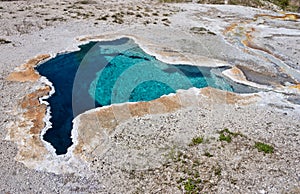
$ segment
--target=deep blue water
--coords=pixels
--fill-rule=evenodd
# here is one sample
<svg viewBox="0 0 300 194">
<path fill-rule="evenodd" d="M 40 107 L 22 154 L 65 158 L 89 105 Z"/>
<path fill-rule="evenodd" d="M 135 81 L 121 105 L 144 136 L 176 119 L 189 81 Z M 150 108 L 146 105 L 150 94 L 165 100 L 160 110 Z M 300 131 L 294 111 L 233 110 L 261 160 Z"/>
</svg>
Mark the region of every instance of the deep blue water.
<svg viewBox="0 0 300 194">
<path fill-rule="evenodd" d="M 38 72 L 52 82 L 56 92 L 47 100 L 50 104 L 52 128 L 47 131 L 43 137 L 45 141 L 50 142 L 55 149 L 57 154 L 65 154 L 72 143 L 71 135 L 72 121 L 78 114 L 90 109 L 115 103 L 143 101 L 147 101 L 155 99 L 165 94 L 175 93 L 177 89 L 187 89 L 193 87 L 202 88 L 208 86 L 230 91 L 237 91 L 245 87 L 233 85 L 223 78 L 212 72 L 213 68 L 201 68 L 193 66 L 183 65 L 172 65 L 160 62 L 154 57 L 147 54 L 136 44 L 131 39 L 124 38 L 113 41 L 93 42 L 80 46 L 80 50 L 75 52 L 61 54 L 43 63 L 36 68 Z M 213 70 L 218 72 L 225 69 L 223 68 Z"/>
</svg>

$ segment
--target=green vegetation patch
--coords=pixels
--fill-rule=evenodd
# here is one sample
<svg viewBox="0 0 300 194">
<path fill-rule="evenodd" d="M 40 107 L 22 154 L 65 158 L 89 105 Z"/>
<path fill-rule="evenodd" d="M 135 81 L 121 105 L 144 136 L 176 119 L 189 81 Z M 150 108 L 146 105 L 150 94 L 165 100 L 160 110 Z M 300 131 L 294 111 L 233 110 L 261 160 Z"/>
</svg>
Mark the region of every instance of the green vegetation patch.
<svg viewBox="0 0 300 194">
<path fill-rule="evenodd" d="M 223 130 L 219 132 L 222 133 L 226 133 L 234 137 L 240 136 L 244 136 L 239 132 L 232 132 L 228 130 L 230 129 L 226 128 Z"/>
<path fill-rule="evenodd" d="M 236 137 L 239 136 L 243 137 L 243 135 L 239 132 L 234 132 L 228 131 L 230 130 L 226 128 L 218 133 L 220 134 L 219 136 L 219 140 L 221 141 L 225 141 L 229 143 L 232 141 L 232 137 Z"/>
<path fill-rule="evenodd" d="M 230 135 L 226 135 L 223 133 L 221 133 L 219 137 L 220 142 L 221 141 L 225 141 L 229 143 L 233 140 L 232 139 Z"/>
<path fill-rule="evenodd" d="M 202 143 L 203 143 L 204 139 L 203 137 L 195 137 L 191 140 L 193 141 L 189 144 L 189 146 L 193 146 L 198 145 Z"/>
<path fill-rule="evenodd" d="M 188 177 L 187 181 L 184 182 L 184 188 L 187 193 L 198 193 L 199 191 L 198 187 L 196 186 L 201 183 L 201 179 L 193 180 L 195 179 L 189 178 Z"/>
<path fill-rule="evenodd" d="M 282 8 L 283 9 L 285 9 L 289 4 L 289 0 L 266 0 Z"/>
<path fill-rule="evenodd" d="M 274 147 L 270 145 L 263 143 L 260 142 L 256 142 L 255 144 L 255 148 L 257 148 L 259 152 L 269 153 L 273 153 L 274 151 Z"/>
</svg>

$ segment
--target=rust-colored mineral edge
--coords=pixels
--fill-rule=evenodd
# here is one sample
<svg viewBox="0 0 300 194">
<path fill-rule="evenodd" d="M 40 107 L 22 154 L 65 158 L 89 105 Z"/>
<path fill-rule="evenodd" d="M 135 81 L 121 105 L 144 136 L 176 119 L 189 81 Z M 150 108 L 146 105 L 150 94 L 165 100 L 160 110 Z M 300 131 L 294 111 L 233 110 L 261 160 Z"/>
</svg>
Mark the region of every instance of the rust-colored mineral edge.
<svg viewBox="0 0 300 194">
<path fill-rule="evenodd" d="M 31 59 L 26 63 L 20 66 L 17 70 L 17 71 L 11 73 L 6 79 L 9 81 L 27 82 L 28 81 L 34 82 L 38 80 L 40 77 L 40 75 L 35 71 L 34 67 L 40 62 L 50 57 L 50 55 L 48 54 L 41 54 L 43 55 L 38 55 L 38 56 L 32 59 Z"/>
</svg>

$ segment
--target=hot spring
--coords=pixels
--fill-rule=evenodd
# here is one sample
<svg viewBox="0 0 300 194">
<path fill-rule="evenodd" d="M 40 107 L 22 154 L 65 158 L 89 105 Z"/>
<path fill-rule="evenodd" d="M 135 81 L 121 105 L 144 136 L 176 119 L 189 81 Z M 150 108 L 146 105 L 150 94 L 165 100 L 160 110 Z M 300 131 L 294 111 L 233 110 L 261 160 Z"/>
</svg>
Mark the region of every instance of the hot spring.
<svg viewBox="0 0 300 194">
<path fill-rule="evenodd" d="M 47 99 L 50 107 L 50 111 L 52 127 L 44 134 L 43 139 L 51 144 L 55 149 L 58 155 L 66 153 L 68 148 L 72 145 L 71 133 L 72 127 L 72 120 L 78 115 L 88 110 L 117 103 L 145 101 L 149 101 L 171 93 L 175 93 L 177 89 L 202 88 L 208 86 L 224 90 L 235 92 L 251 92 L 248 87 L 236 84 L 222 77 L 221 72 L 228 67 L 211 68 L 186 65 L 173 65 L 161 62 L 154 57 L 144 52 L 132 39 L 126 38 L 123 38 L 111 41 L 91 42 L 81 46 L 79 51 L 61 54 L 39 65 L 36 69 L 40 74 L 48 79 L 53 85 L 55 92 L 52 96 Z"/>
</svg>

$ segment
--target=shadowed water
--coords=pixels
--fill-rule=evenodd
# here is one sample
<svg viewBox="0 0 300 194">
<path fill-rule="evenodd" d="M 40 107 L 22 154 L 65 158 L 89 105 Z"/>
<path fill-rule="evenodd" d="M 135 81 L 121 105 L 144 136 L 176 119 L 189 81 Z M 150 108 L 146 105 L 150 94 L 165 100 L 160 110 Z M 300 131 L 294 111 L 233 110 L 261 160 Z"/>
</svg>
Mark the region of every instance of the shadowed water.
<svg viewBox="0 0 300 194">
<path fill-rule="evenodd" d="M 198 67 L 186 65 L 171 65 L 159 61 L 154 57 L 147 54 L 132 40 L 127 38 L 122 38 L 114 41 L 93 42 L 80 46 L 80 50 L 69 53 L 61 54 L 47 61 L 36 68 L 39 73 L 53 83 L 56 92 L 47 100 L 50 104 L 52 128 L 47 131 L 43 137 L 45 141 L 50 142 L 55 149 L 57 154 L 65 154 L 67 150 L 72 144 L 71 134 L 72 126 L 72 121 L 77 115 L 82 113 L 87 110 L 116 103 L 144 101 L 149 101 L 158 98 L 163 95 L 174 93 L 179 89 L 187 89 L 193 87 L 201 88 L 209 86 L 229 91 L 244 92 L 249 92 L 249 88 L 243 86 L 230 83 L 218 74 L 213 72 L 222 72 L 225 68 L 213 68 Z"/>
</svg>

